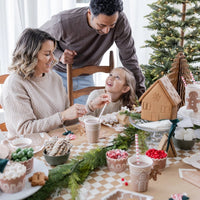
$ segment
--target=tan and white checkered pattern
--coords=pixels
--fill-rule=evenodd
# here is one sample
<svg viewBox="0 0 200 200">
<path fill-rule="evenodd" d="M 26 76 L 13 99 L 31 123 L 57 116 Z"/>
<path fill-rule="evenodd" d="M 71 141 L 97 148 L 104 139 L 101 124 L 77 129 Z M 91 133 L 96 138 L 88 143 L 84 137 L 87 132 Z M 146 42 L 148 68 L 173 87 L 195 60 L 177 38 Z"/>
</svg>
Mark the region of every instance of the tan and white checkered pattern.
<svg viewBox="0 0 200 200">
<path fill-rule="evenodd" d="M 129 170 L 127 166 L 127 168 L 124 172 L 118 173 L 113 172 L 109 171 L 107 167 L 105 166 L 106 167 L 99 168 L 92 172 L 81 187 L 79 191 L 80 200 L 93 200 L 102 199 L 98 196 L 103 196 L 107 193 L 124 186 L 124 181 L 121 180 L 121 178 L 124 178 L 129 184 L 130 182 Z M 77 146 L 73 146 L 71 152 L 71 156 L 76 156 L 80 154 L 88 151 L 99 146 L 104 146 L 109 144 L 115 138 L 117 134 L 112 134 L 114 135 L 107 137 L 109 138 L 101 139 L 100 138 L 99 143 L 95 144 L 82 143 L 81 145 Z M 177 153 L 177 157 L 171 158 L 167 158 L 167 163 L 166 167 L 170 167 L 170 165 L 176 163 L 180 162 L 183 158 L 199 152 L 200 148 L 200 143 L 196 143 L 192 150 L 181 150 L 177 148 L 176 149 Z M 54 193 L 51 199 L 58 200 L 70 200 L 71 196 L 68 189 L 64 189 L 59 193 Z M 134 144 L 129 148 L 128 152 L 129 156 L 135 154 L 135 146 Z M 150 143 L 147 144 L 151 147 L 150 148 L 154 147 L 156 148 L 158 144 L 158 143 L 154 144 Z"/>
</svg>

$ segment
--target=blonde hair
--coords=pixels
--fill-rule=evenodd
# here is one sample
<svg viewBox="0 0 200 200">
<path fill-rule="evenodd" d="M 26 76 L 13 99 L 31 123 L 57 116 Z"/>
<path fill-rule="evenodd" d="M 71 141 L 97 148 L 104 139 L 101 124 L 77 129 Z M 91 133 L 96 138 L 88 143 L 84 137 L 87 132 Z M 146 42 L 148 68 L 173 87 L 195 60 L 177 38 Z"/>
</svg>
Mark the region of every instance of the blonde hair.
<svg viewBox="0 0 200 200">
<path fill-rule="evenodd" d="M 7 68 L 11 71 L 17 72 L 18 74 L 26 79 L 30 79 L 34 74 L 35 72 L 35 68 L 38 62 L 37 56 L 42 46 L 45 41 L 49 40 L 53 41 L 55 46 L 56 46 L 56 41 L 51 35 L 46 32 L 36 29 L 26 28 L 22 33 L 17 43 L 14 51 L 13 54 L 11 67 Z"/>
<path fill-rule="evenodd" d="M 123 106 L 127 106 L 130 109 L 132 109 L 133 105 L 137 104 L 136 103 L 136 92 L 135 94 L 136 88 L 136 83 L 135 78 L 131 71 L 128 69 L 124 67 L 118 67 L 116 68 L 121 69 L 125 71 L 125 84 L 127 87 L 128 85 L 130 89 L 127 93 L 123 93 L 120 97 L 121 101 L 122 99 L 123 105 Z"/>
</svg>

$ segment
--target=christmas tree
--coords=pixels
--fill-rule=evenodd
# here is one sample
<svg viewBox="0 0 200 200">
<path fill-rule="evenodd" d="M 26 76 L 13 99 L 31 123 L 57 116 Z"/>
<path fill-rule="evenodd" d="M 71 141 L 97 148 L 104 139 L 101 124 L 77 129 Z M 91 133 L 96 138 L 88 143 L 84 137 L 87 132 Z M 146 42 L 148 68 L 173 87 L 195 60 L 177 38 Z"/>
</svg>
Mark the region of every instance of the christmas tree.
<svg viewBox="0 0 200 200">
<path fill-rule="evenodd" d="M 146 81 L 146 86 L 148 87 L 155 81 L 164 75 L 168 73 L 172 65 L 174 57 L 180 52 L 183 52 L 187 61 L 190 66 L 190 70 L 192 71 L 197 81 L 200 77 L 200 71 L 198 65 L 200 61 L 200 0 L 159 0 L 148 5 L 153 11 L 145 17 L 149 20 L 149 25 L 145 27 L 155 32 L 151 35 L 151 39 L 145 41 L 145 47 L 150 48 L 153 50 L 150 56 L 149 64 L 145 65 L 141 65 L 145 75 Z"/>
</svg>

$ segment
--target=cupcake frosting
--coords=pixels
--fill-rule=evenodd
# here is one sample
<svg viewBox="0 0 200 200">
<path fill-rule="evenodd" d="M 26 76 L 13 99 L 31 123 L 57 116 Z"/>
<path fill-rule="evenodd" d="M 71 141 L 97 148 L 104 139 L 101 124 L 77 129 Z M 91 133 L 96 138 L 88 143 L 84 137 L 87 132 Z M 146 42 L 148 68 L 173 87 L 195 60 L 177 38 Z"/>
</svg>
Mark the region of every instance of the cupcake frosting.
<svg viewBox="0 0 200 200">
<path fill-rule="evenodd" d="M 5 167 L 5 168 L 3 173 L 0 173 L 0 179 L 7 180 L 15 179 L 16 178 L 22 176 L 25 172 L 26 174 L 26 167 L 23 165 L 19 163 L 11 163 L 9 164 Z"/>
</svg>

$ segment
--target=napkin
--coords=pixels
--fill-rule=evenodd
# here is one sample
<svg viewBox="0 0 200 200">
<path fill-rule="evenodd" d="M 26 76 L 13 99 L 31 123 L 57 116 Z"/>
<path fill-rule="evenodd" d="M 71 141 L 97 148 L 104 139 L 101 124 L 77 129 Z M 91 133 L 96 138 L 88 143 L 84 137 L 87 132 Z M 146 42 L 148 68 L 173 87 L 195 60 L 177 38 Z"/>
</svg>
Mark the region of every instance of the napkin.
<svg viewBox="0 0 200 200">
<path fill-rule="evenodd" d="M 6 168 L 7 162 L 10 160 L 6 159 L 0 159 L 0 172 L 3 173 L 5 166 Z"/>
</svg>

